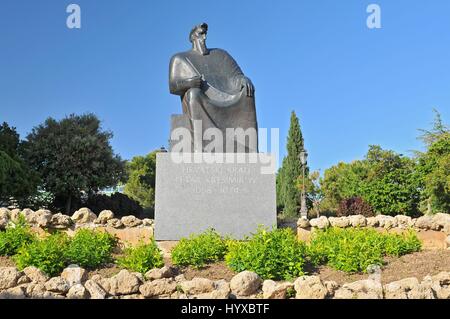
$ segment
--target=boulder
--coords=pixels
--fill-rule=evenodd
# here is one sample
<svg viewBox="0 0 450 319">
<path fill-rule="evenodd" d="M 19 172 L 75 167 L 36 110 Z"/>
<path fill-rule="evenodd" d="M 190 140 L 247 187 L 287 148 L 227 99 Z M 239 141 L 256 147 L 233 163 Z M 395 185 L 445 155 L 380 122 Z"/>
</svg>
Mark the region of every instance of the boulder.
<svg viewBox="0 0 450 319">
<path fill-rule="evenodd" d="M 339 287 L 339 284 L 337 282 L 333 281 L 324 281 L 324 285 L 326 288 L 328 293 L 327 296 L 328 297 L 330 298 L 334 296 L 335 292 Z"/>
<path fill-rule="evenodd" d="M 423 299 L 419 298 L 420 292 L 420 284 L 417 278 L 411 277 L 413 278 L 406 278 L 398 281 L 392 282 L 384 286 L 384 295 L 386 299 Z"/>
<path fill-rule="evenodd" d="M 88 299 L 89 297 L 89 293 L 85 287 L 83 285 L 79 284 L 74 284 L 69 290 L 67 294 L 67 298 L 70 299 Z"/>
<path fill-rule="evenodd" d="M 25 275 L 23 275 L 18 279 L 17 284 L 18 285 L 20 286 L 21 285 L 30 283 L 31 281 L 29 277 Z"/>
<path fill-rule="evenodd" d="M 122 228 L 124 226 L 120 219 L 114 218 L 109 220 L 108 219 L 107 224 L 108 226 L 114 228 Z"/>
<path fill-rule="evenodd" d="M 282 282 L 278 283 L 272 280 L 265 280 L 262 285 L 263 297 L 265 299 L 286 299 L 288 289 L 292 289 L 294 286 L 294 284 L 289 282 Z"/>
<path fill-rule="evenodd" d="M 114 218 L 114 213 L 110 210 L 104 210 L 102 211 L 101 211 L 97 218 L 94 222 L 94 223 L 99 224 L 107 224 L 108 221 Z"/>
<path fill-rule="evenodd" d="M 24 217 L 26 221 L 31 223 L 33 222 L 32 218 L 33 220 L 34 211 L 32 209 L 26 208 L 22 210 L 21 210 L 17 216 L 17 221 L 19 216 L 19 215 Z"/>
<path fill-rule="evenodd" d="M 230 282 L 230 287 L 233 294 L 240 296 L 247 296 L 251 295 L 255 293 L 260 289 L 262 282 L 261 278 L 255 273 L 250 271 L 243 271 L 233 277 Z"/>
<path fill-rule="evenodd" d="M 43 283 L 44 283 L 48 281 L 49 279 L 49 277 L 41 270 L 36 267 L 32 266 L 30 266 L 23 269 L 23 273 L 32 281 L 30 282 Z"/>
<path fill-rule="evenodd" d="M 330 224 L 327 218 L 328 217 L 322 216 L 321 217 L 312 219 L 310 221 L 311 226 L 314 227 L 321 229 L 323 229 L 329 227 Z"/>
<path fill-rule="evenodd" d="M 0 219 L 4 218 L 9 220 L 10 216 L 10 210 L 8 208 L 2 207 L 0 209 Z"/>
<path fill-rule="evenodd" d="M 70 216 L 62 214 L 63 213 L 56 213 L 58 214 L 54 214 L 51 218 L 50 225 L 51 228 L 58 229 L 66 229 L 72 226 L 73 222 Z"/>
<path fill-rule="evenodd" d="M 447 249 L 450 249 L 450 235 L 446 237 L 446 245 Z"/>
<path fill-rule="evenodd" d="M 146 298 L 151 298 L 156 296 L 165 295 L 169 295 L 176 291 L 177 287 L 177 283 L 175 282 L 173 278 L 162 278 L 164 279 L 159 279 L 147 282 L 140 286 L 139 289 L 140 293 Z"/>
<path fill-rule="evenodd" d="M 53 214 L 48 210 L 41 209 L 35 212 L 31 211 L 27 216 L 24 212 L 28 210 L 26 209 L 21 213 L 24 214 L 26 219 L 28 223 L 35 225 L 39 227 L 45 228 L 49 226 L 50 226 L 51 221 Z"/>
<path fill-rule="evenodd" d="M 145 218 L 141 220 L 143 221 L 142 222 L 143 226 L 153 226 L 154 222 L 154 220 L 153 219 Z"/>
<path fill-rule="evenodd" d="M 433 217 L 431 216 L 425 215 L 416 219 L 414 226 L 419 229 L 422 229 L 427 230 L 432 228 L 433 222 Z"/>
<path fill-rule="evenodd" d="M 396 220 L 394 217 L 386 215 L 377 215 L 376 217 L 378 220 L 379 227 L 384 227 L 382 228 L 388 229 L 395 228 L 397 225 Z"/>
<path fill-rule="evenodd" d="M 439 299 L 450 299 L 450 272 L 440 272 L 440 273 L 436 275 L 431 277 L 433 284 L 432 283 L 432 288 L 435 293 L 436 297 Z"/>
<path fill-rule="evenodd" d="M 14 222 L 17 222 L 19 219 L 20 214 L 21 216 L 21 210 L 19 209 L 12 209 L 14 210 L 10 210 L 10 220 Z"/>
<path fill-rule="evenodd" d="M 145 275 L 145 278 L 149 280 L 154 280 L 158 279 L 174 277 L 175 275 L 175 270 L 173 267 L 165 266 L 161 267 L 163 268 L 157 268 L 149 270 Z"/>
<path fill-rule="evenodd" d="M 116 275 L 110 278 L 109 282 L 110 286 L 108 292 L 113 296 L 133 294 L 137 293 L 142 282 L 137 276 L 131 273 L 127 270 L 123 269 Z"/>
<path fill-rule="evenodd" d="M 378 227 L 379 225 L 379 219 L 376 217 L 367 217 L 366 219 L 366 223 L 368 227 Z"/>
<path fill-rule="evenodd" d="M 107 294 L 105 290 L 100 287 L 95 281 L 91 280 L 87 280 L 84 286 L 89 293 L 91 297 L 91 299 L 105 299 L 105 298 Z"/>
<path fill-rule="evenodd" d="M 187 281 L 181 282 L 180 286 L 182 290 L 185 294 L 192 295 L 207 293 L 208 293 L 212 292 L 215 288 L 214 283 L 213 281 L 205 278 L 200 278 L 196 277 L 189 281 Z"/>
<path fill-rule="evenodd" d="M 22 276 L 22 273 L 18 271 L 15 267 L 0 267 L 0 291 L 2 290 L 11 288 L 16 286 L 17 284 L 18 279 Z"/>
<path fill-rule="evenodd" d="M 394 217 L 398 228 L 406 229 L 409 228 L 413 226 L 413 221 L 411 217 L 403 215 L 398 215 Z"/>
<path fill-rule="evenodd" d="M 0 230 L 5 230 L 8 225 L 9 221 L 9 219 L 5 217 L 0 217 Z"/>
<path fill-rule="evenodd" d="M 75 265 L 71 265 L 63 270 L 60 276 L 67 281 L 70 287 L 74 286 L 75 285 L 84 283 L 88 278 L 88 274 L 86 270 L 82 268 Z"/>
<path fill-rule="evenodd" d="M 337 299 L 383 299 L 383 288 L 381 282 L 370 279 L 365 279 L 367 280 L 362 280 L 351 283 L 345 284 L 340 288 L 335 291 L 334 298 Z"/>
<path fill-rule="evenodd" d="M 320 276 L 302 276 L 297 279 L 294 283 L 296 294 L 296 299 L 324 299 L 327 297 L 328 291 L 327 289 L 319 277 Z"/>
<path fill-rule="evenodd" d="M 309 221 L 307 220 L 309 219 L 303 218 L 299 218 L 297 222 L 297 227 L 300 228 L 304 229 L 306 228 L 310 228 L 311 226 Z"/>
<path fill-rule="evenodd" d="M 438 231 L 442 229 L 448 224 L 450 224 L 450 214 L 442 213 L 436 213 L 432 218 L 432 222 L 431 229 L 436 230 Z"/>
<path fill-rule="evenodd" d="M 142 221 L 134 216 L 130 215 L 131 216 L 125 216 L 121 218 L 121 221 L 125 227 L 129 227 L 130 228 L 138 226 L 142 224 Z"/>
<path fill-rule="evenodd" d="M 334 227 L 345 228 L 349 226 L 350 224 L 350 222 L 348 218 L 346 217 L 329 217 L 328 220 L 331 226 Z"/>
<path fill-rule="evenodd" d="M 350 215 L 352 216 L 348 216 L 349 221 L 352 227 L 365 227 L 367 223 L 366 218 L 362 215 Z"/>
<path fill-rule="evenodd" d="M 436 299 L 436 294 L 433 288 L 437 288 L 436 286 L 436 282 L 433 282 L 433 278 L 432 277 L 428 275 L 429 276 L 425 276 L 420 284 L 420 299 Z M 419 298 L 415 298 L 413 299 L 417 299 Z"/>
<path fill-rule="evenodd" d="M 0 292 L 0 299 L 25 299 L 26 297 L 25 291 L 26 291 L 24 287 L 13 287 L 15 288 L 11 288 L 1 291 Z"/>
<path fill-rule="evenodd" d="M 36 299 L 43 299 L 47 291 L 44 283 L 37 282 L 33 282 L 29 284 L 26 289 L 26 295 L 31 298 Z"/>
<path fill-rule="evenodd" d="M 71 218 L 75 223 L 83 224 L 92 222 L 98 217 L 88 208 L 81 208 L 73 214 Z"/>
<path fill-rule="evenodd" d="M 53 292 L 59 294 L 63 294 L 67 293 L 70 288 L 70 286 L 68 282 L 64 279 L 60 277 L 54 277 L 50 279 L 45 283 L 45 287 L 47 291 Z"/>
</svg>

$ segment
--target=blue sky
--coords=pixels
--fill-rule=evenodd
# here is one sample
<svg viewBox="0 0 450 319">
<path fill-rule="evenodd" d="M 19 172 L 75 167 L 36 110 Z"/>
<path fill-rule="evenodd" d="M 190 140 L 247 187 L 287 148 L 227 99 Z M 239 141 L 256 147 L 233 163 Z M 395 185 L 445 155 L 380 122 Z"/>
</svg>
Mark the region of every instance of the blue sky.
<svg viewBox="0 0 450 319">
<path fill-rule="evenodd" d="M 71 113 L 93 112 L 102 120 L 104 128 L 114 131 L 113 149 L 126 159 L 143 154 L 167 144 L 170 114 L 182 112 L 179 98 L 168 93 L 168 63 L 172 54 L 189 49 L 188 34 L 193 25 L 204 21 L 209 24 L 208 46 L 224 48 L 231 53 L 255 85 L 259 127 L 280 128 L 281 155 L 285 155 L 285 142 L 291 110 L 295 110 L 300 119 L 311 168 L 323 170 L 338 162 L 362 158 L 371 144 L 379 144 L 384 147 L 407 155 L 409 150 L 421 148 L 417 128 L 428 128 L 433 118 L 432 108 L 438 108 L 447 124 L 450 118 L 450 0 L 370 0 L 216 1 L 190 2 L 186 1 L 114 0 L 42 0 L 38 1 L 0 0 L 0 121 L 6 121 L 17 128 L 22 137 L 49 116 L 60 118 Z M 71 3 L 79 4 L 82 11 L 82 29 L 72 31 L 66 27 L 66 7 Z M 382 11 L 382 29 L 371 30 L 366 27 L 366 8 L 371 3 L 380 4 Z"/>
</svg>

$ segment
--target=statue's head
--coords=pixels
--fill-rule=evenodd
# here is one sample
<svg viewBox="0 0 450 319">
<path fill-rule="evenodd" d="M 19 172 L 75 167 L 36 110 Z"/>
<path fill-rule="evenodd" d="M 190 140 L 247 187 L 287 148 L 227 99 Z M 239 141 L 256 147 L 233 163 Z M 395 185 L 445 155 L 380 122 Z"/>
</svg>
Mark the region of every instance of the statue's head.
<svg viewBox="0 0 450 319">
<path fill-rule="evenodd" d="M 206 40 L 208 28 L 208 26 L 205 22 L 201 24 L 196 26 L 192 28 L 191 33 L 190 31 L 189 39 L 192 44 L 193 48 L 193 50 L 197 51 L 204 55 L 208 54 L 208 50 L 206 46 Z"/>
<path fill-rule="evenodd" d="M 189 37 L 189 41 L 193 44 L 196 40 L 200 40 L 205 41 L 206 39 L 208 29 L 208 25 L 206 23 L 202 23 L 193 27 L 190 33 Z"/>
</svg>

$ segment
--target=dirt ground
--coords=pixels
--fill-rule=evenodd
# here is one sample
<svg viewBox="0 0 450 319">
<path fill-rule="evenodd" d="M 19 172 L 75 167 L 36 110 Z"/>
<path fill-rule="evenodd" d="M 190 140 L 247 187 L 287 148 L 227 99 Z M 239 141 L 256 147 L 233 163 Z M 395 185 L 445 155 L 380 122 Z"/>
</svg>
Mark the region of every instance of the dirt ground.
<svg viewBox="0 0 450 319">
<path fill-rule="evenodd" d="M 443 271 L 450 272 L 450 250 L 424 250 L 422 251 L 402 256 L 398 258 L 394 257 L 385 257 L 385 265 L 381 267 L 382 271 L 381 275 L 381 279 L 384 284 L 410 277 L 415 277 L 420 280 L 427 275 L 435 275 Z M 363 279 L 367 279 L 369 275 L 361 273 L 350 274 L 340 271 L 338 271 L 326 266 L 322 266 L 310 274 L 318 274 L 322 280 L 331 280 L 335 281 L 339 284 L 347 283 Z"/>
<path fill-rule="evenodd" d="M 423 251 L 403 256 L 398 258 L 390 257 L 385 258 L 385 264 L 382 268 L 381 279 L 383 283 L 387 283 L 410 277 L 415 277 L 421 280 L 427 275 L 434 275 L 444 271 L 450 272 L 450 250 L 423 250 Z M 187 280 L 198 277 L 208 278 L 214 280 L 224 279 L 228 281 L 236 274 L 226 266 L 224 262 L 213 263 L 200 269 L 196 269 L 192 267 L 183 267 L 179 269 L 178 274 L 184 274 Z M 310 275 L 319 275 L 322 280 L 331 280 L 335 281 L 339 284 L 347 283 L 363 279 L 367 279 L 368 275 L 363 273 L 349 274 L 335 270 L 326 266 L 322 266 L 309 272 Z M 109 264 L 100 269 L 89 271 L 89 278 L 96 274 L 106 277 L 111 277 L 119 272 L 120 268 L 114 264 Z M 0 267 L 15 266 L 12 258 L 0 256 Z M 167 265 L 171 261 L 166 260 Z"/>
</svg>

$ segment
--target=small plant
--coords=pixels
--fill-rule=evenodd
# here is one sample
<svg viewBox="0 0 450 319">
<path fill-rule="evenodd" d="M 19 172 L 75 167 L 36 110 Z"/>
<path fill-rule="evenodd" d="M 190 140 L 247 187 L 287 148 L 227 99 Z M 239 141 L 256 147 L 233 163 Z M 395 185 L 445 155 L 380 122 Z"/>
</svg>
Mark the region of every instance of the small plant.
<svg viewBox="0 0 450 319">
<path fill-rule="evenodd" d="M 304 266 L 306 254 L 306 245 L 302 242 L 298 241 L 291 229 L 277 229 L 270 231 L 259 227 L 257 232 L 245 242 L 229 242 L 229 251 L 225 258 L 227 264 L 233 271 L 240 272 L 246 270 L 253 271 L 265 279 L 273 279 L 277 280 L 282 279 L 289 280 L 304 274 L 303 266 Z"/>
<path fill-rule="evenodd" d="M 118 258 L 117 263 L 120 267 L 144 274 L 148 271 L 154 268 L 162 267 L 164 263 L 161 251 L 153 239 L 151 242 L 147 244 L 142 242 L 138 246 L 134 247 L 125 248 L 124 252 L 124 256 Z"/>
<path fill-rule="evenodd" d="M 180 266 L 188 266 L 190 265 L 198 268 L 203 266 L 207 263 L 219 261 L 223 258 L 227 250 L 227 246 L 226 242 L 218 233 L 211 229 L 210 229 L 199 235 L 193 234 L 188 238 L 182 238 L 179 242 L 173 249 L 171 253 L 174 264 Z"/>
<path fill-rule="evenodd" d="M 112 261 L 112 252 L 117 243 L 117 239 L 109 233 L 86 229 L 82 229 L 78 231 L 70 242 L 65 253 L 67 260 L 71 263 L 87 268 L 91 268 L 91 269 Z"/>
<path fill-rule="evenodd" d="M 19 216 L 19 221 L 8 226 L 4 232 L 0 232 L 0 255 L 5 256 L 14 256 L 21 247 L 34 241 L 36 238 L 27 225 L 25 220 L 23 216 Z"/>
<path fill-rule="evenodd" d="M 67 264 L 65 253 L 66 250 L 70 241 L 67 235 L 63 233 L 55 233 L 43 239 L 37 240 L 21 247 L 13 258 L 17 266 L 21 270 L 29 266 L 35 266 L 50 276 L 53 276 L 59 274 Z"/>
<path fill-rule="evenodd" d="M 373 229 L 354 229 L 350 228 L 344 229 L 332 227 L 322 231 L 317 231 L 312 239 L 308 249 L 308 255 L 313 264 L 321 264 L 325 263 L 338 270 L 351 273 L 355 272 L 366 271 L 369 265 L 383 265 L 383 257 L 387 255 L 398 256 L 420 250 L 421 244 L 415 233 L 411 231 L 402 235 L 386 233 L 381 233 Z"/>
</svg>

